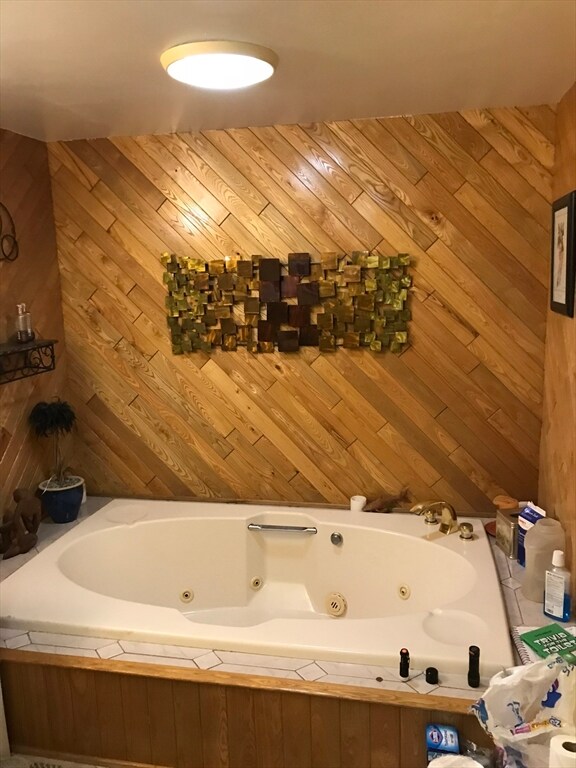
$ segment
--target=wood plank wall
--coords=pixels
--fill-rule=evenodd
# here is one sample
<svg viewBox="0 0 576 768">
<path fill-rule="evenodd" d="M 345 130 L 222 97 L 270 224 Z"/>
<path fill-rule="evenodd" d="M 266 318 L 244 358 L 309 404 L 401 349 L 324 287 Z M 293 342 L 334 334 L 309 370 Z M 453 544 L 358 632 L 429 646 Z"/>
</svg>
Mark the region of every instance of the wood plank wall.
<svg viewBox="0 0 576 768">
<path fill-rule="evenodd" d="M 540 475 L 539 498 L 544 507 L 561 521 L 567 536 L 567 560 L 572 573 L 572 593 L 576 595 L 576 563 L 575 559 L 576 525 L 576 318 L 571 318 L 549 311 L 547 321 L 543 423 L 540 459 Z M 558 104 L 557 119 L 556 160 L 553 178 L 553 196 L 556 200 L 576 188 L 576 82 Z"/>
<path fill-rule="evenodd" d="M 47 149 L 44 143 L 3 130 L 0 134 L 0 200 L 8 209 L 14 221 L 19 248 L 19 257 L 13 262 L 0 261 L 0 342 L 12 340 L 17 303 L 25 303 L 31 312 L 34 329 L 38 337 L 59 339 L 56 349 L 56 370 L 30 378 L 0 385 L 0 515 L 12 502 L 12 492 L 18 487 L 34 488 L 38 481 L 48 476 L 50 467 L 46 446 L 31 438 L 27 426 L 27 415 L 36 401 L 49 399 L 54 395 L 65 397 L 66 359 L 61 304 L 60 283 L 56 247 Z"/>
<path fill-rule="evenodd" d="M 394 118 L 54 143 L 49 148 L 72 399 L 81 418 L 75 468 L 86 476 L 91 493 L 266 499 L 344 503 L 353 492 L 371 496 L 407 485 L 413 498 L 445 498 L 468 512 L 492 513 L 490 498 L 503 491 L 520 498 L 536 498 L 542 399 L 551 189 L 555 120 L 554 107 L 538 106 Z M 159 254 L 165 250 L 210 259 L 258 253 L 286 259 L 289 251 L 348 252 L 369 248 L 385 254 L 408 251 L 414 258 L 412 346 L 400 356 L 341 350 L 331 356 L 309 348 L 297 354 L 248 355 L 245 351 L 172 357 L 166 326 Z"/>
<path fill-rule="evenodd" d="M 174 669 L 166 668 L 167 677 L 83 668 L 51 665 L 44 654 L 41 662 L 30 663 L 30 654 L 21 654 L 29 658 L 22 662 L 1 662 L 2 683 L 10 743 L 14 752 L 109 765 L 145 768 L 423 768 L 427 764 L 424 735 L 427 722 L 455 725 L 461 736 L 486 747 L 492 744 L 473 716 L 457 711 L 445 712 L 434 709 L 407 708 L 370 700 L 379 692 L 352 689 L 367 697 L 334 698 L 325 691 L 318 695 L 282 689 L 284 682 L 255 677 L 260 683 L 223 683 L 198 683 L 191 679 L 175 679 Z"/>
</svg>

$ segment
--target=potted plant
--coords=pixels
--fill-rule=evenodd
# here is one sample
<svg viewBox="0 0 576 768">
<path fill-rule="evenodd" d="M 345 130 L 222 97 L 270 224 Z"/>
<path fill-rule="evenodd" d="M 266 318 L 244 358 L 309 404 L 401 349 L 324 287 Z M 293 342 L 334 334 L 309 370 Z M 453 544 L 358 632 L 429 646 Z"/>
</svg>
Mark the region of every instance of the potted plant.
<svg viewBox="0 0 576 768">
<path fill-rule="evenodd" d="M 84 492 L 84 478 L 69 473 L 69 468 L 65 466 L 61 445 L 61 438 L 71 432 L 76 421 L 74 410 L 68 403 L 57 398 L 51 402 L 38 402 L 29 414 L 29 421 L 33 434 L 37 437 L 51 437 L 53 446 L 53 467 L 51 477 L 39 484 L 43 509 L 55 523 L 69 523 L 77 518 Z"/>
</svg>

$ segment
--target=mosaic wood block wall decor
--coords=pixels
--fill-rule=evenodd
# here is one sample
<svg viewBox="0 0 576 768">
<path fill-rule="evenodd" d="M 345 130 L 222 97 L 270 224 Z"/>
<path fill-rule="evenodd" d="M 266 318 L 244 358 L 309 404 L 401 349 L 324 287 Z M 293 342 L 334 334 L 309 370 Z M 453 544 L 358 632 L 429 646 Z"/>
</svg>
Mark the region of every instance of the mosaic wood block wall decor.
<svg viewBox="0 0 576 768">
<path fill-rule="evenodd" d="M 161 258 L 165 270 L 163 279 L 168 291 L 166 303 L 173 354 L 179 354 L 218 347 L 229 352 L 243 345 L 251 352 L 295 352 L 302 346 L 318 346 L 322 352 L 334 352 L 338 347 L 351 348 L 365 347 L 375 352 L 387 351 L 400 352 L 408 342 L 408 323 L 411 317 L 406 301 L 413 280 L 408 272 L 410 257 L 406 254 L 388 257 L 366 251 L 357 251 L 349 257 L 332 253 L 322 254 L 316 262 L 308 253 L 290 253 L 287 266 L 278 259 L 253 256 L 248 260 L 224 259 L 211 262 L 164 253 Z"/>
</svg>

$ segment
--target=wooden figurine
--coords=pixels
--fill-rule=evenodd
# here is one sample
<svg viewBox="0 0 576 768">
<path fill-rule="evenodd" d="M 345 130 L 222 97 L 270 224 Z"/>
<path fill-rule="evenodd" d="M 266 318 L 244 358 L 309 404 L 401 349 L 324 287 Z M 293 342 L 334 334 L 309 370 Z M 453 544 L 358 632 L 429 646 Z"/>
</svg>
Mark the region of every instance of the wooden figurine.
<svg viewBox="0 0 576 768">
<path fill-rule="evenodd" d="M 41 518 L 41 502 L 29 489 L 17 489 L 12 496 L 17 505 L 13 512 L 6 512 L 0 526 L 0 551 L 5 559 L 27 552 L 35 546 L 38 540 L 37 533 Z"/>
</svg>

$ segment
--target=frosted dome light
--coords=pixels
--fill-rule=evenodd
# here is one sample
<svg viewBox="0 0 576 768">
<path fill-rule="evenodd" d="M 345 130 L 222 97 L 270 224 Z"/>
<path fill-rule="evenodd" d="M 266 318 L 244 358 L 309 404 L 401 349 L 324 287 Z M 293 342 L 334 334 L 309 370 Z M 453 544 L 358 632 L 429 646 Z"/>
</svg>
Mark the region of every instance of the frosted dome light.
<svg viewBox="0 0 576 768">
<path fill-rule="evenodd" d="M 263 81 L 272 76 L 278 61 L 276 54 L 269 49 L 254 44 L 222 41 L 210 41 L 183 44 L 167 49 L 161 56 L 161 62 L 170 77 L 186 84 L 205 89 L 228 90 L 243 88 Z"/>
</svg>

